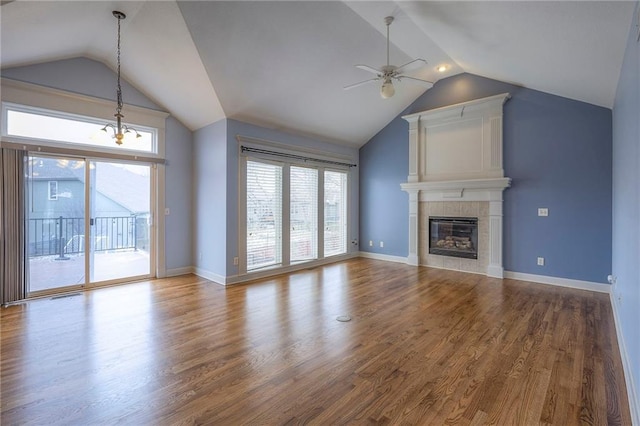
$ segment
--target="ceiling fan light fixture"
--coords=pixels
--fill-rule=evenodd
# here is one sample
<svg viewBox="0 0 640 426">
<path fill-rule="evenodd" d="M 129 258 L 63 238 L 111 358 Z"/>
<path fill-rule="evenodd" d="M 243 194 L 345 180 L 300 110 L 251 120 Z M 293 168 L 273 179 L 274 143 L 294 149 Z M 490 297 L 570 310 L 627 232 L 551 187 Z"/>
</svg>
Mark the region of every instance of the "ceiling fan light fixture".
<svg viewBox="0 0 640 426">
<path fill-rule="evenodd" d="M 393 83 L 394 78 L 398 82 L 404 79 L 411 81 L 415 81 L 428 84 L 429 88 L 434 85 L 432 82 L 404 74 L 407 72 L 414 69 L 416 65 L 425 65 L 428 63 L 423 59 L 415 59 L 400 66 L 390 65 L 390 40 L 389 27 L 394 20 L 394 16 L 387 16 L 384 20 L 387 32 L 386 42 L 387 46 L 386 51 L 386 64 L 378 69 L 367 65 L 360 64 L 355 66 L 360 69 L 374 74 L 376 77 L 353 84 L 342 87 L 345 91 L 375 81 L 383 81 L 380 92 L 382 98 L 387 99 L 395 95 L 395 89 Z"/>
<path fill-rule="evenodd" d="M 395 89 L 391 80 L 387 79 L 388 80 L 385 80 L 381 87 L 381 96 L 383 99 L 387 99 L 392 97 L 395 93 Z"/>
</svg>

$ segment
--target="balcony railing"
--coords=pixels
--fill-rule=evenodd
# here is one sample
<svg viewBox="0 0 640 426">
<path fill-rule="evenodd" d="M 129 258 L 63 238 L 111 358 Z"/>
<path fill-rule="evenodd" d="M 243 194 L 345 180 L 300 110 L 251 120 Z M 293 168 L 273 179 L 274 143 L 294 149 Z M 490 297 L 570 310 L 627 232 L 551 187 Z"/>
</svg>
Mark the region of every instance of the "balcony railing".
<svg viewBox="0 0 640 426">
<path fill-rule="evenodd" d="M 60 258 L 65 258 L 66 255 L 83 253 L 85 249 L 85 222 L 83 218 L 61 216 L 57 218 L 30 218 L 28 222 L 29 252 L 30 257 L 57 255 Z M 97 217 L 92 219 L 92 250 L 97 252 L 144 248 L 144 244 L 140 245 L 138 240 L 140 236 L 145 240 L 148 232 L 147 215 L 133 215 L 131 216 L 105 217 Z"/>
</svg>

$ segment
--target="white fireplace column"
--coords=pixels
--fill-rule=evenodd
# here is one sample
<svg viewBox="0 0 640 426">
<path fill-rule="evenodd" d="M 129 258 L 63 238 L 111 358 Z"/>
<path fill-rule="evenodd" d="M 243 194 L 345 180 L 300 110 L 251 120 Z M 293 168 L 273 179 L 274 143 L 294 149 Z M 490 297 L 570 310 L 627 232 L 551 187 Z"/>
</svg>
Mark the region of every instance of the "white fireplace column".
<svg viewBox="0 0 640 426">
<path fill-rule="evenodd" d="M 420 156 L 419 147 L 419 129 L 420 117 L 418 116 L 405 119 L 409 122 L 409 169 L 408 182 L 417 182 L 420 180 L 419 169 L 419 162 Z"/>
<path fill-rule="evenodd" d="M 487 276 L 498 278 L 503 278 L 504 274 L 504 269 L 502 264 L 503 212 L 502 190 L 498 193 L 494 192 L 490 193 L 490 198 L 499 197 L 499 200 L 490 200 L 489 205 L 489 264 L 487 267 Z"/>
<path fill-rule="evenodd" d="M 407 264 L 415 266 L 419 266 L 419 232 L 420 228 L 419 223 L 419 190 L 409 190 L 409 213 L 409 251 L 407 259 Z"/>
</svg>

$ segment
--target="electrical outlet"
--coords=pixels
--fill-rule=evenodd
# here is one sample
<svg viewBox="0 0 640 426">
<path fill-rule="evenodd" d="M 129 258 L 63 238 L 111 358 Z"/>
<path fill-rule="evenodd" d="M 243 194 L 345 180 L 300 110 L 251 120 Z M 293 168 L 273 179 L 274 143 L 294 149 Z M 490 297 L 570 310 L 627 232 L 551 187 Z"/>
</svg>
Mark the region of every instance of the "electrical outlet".
<svg viewBox="0 0 640 426">
<path fill-rule="evenodd" d="M 371 240 L 369 240 L 369 246 L 372 247 L 373 245 L 373 241 Z"/>
<path fill-rule="evenodd" d="M 234 257 L 233 262 L 233 264 L 237 266 L 239 262 L 239 258 L 238 257 Z"/>
<path fill-rule="evenodd" d="M 540 266 L 544 266 L 545 260 L 543 257 L 538 257 L 537 260 L 537 265 Z"/>
<path fill-rule="evenodd" d="M 538 208 L 538 216 L 545 217 L 547 217 L 549 214 L 548 208 Z"/>
<path fill-rule="evenodd" d="M 379 244 L 380 248 L 383 248 L 384 246 L 384 242 L 382 241 L 381 240 Z"/>
</svg>

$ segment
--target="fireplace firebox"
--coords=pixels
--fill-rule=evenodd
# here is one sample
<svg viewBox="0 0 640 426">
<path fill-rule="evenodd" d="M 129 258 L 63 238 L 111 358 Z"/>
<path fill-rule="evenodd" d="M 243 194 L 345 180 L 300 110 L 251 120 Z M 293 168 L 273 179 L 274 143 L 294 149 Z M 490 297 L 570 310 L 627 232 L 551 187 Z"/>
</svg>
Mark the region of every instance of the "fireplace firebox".
<svg viewBox="0 0 640 426">
<path fill-rule="evenodd" d="M 465 217 L 429 217 L 429 253 L 439 255 L 457 257 L 471 259 L 477 259 L 478 235 L 478 219 Z"/>
</svg>

